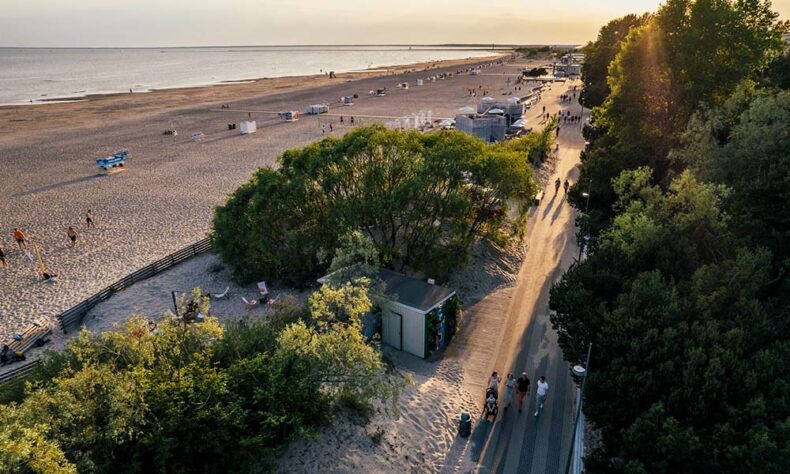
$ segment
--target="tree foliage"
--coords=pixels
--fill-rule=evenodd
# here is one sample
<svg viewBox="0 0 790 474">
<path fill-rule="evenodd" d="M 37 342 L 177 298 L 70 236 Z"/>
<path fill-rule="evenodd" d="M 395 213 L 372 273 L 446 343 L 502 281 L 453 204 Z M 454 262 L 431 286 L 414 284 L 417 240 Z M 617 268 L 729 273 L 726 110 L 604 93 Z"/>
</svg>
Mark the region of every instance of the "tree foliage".
<svg viewBox="0 0 790 474">
<path fill-rule="evenodd" d="M 579 193 L 591 189 L 593 211 L 579 222 L 594 236 L 586 261 L 575 264 L 552 289 L 550 305 L 556 312 L 552 317 L 566 360 L 582 363 L 588 341 L 594 348 L 585 397 L 586 415 L 602 433 L 603 445 L 586 460 L 589 472 L 668 473 L 717 472 L 787 472 L 790 468 L 790 380 L 787 370 L 790 311 L 790 288 L 787 284 L 790 219 L 784 205 L 790 197 L 789 127 L 790 99 L 786 90 L 769 89 L 783 83 L 783 57 L 777 57 L 777 33 L 781 28 L 767 1 L 670 0 L 643 26 L 632 28 L 608 70 L 609 97 L 594 112 L 594 125 L 584 130 L 591 144 L 582 156 L 581 178 L 569 196 L 577 207 L 584 204 Z"/>
<path fill-rule="evenodd" d="M 445 275 L 464 261 L 473 241 L 497 230 L 504 223 L 510 203 L 517 203 L 517 214 L 526 211 L 518 204 L 528 202 L 537 190 L 529 160 L 531 148 L 520 153 L 506 148 L 488 145 L 466 134 L 450 131 L 428 134 L 388 130 L 380 126 L 355 129 L 341 138 L 328 138 L 302 148 L 287 151 L 281 156 L 279 170 L 259 169 L 250 182 L 241 186 L 215 214 L 213 239 L 216 249 L 242 279 L 265 278 L 304 284 L 326 270 L 328 260 L 340 243 L 338 238 L 355 229 L 367 234 L 376 249 L 378 265 L 410 268 L 437 276 Z"/>
<path fill-rule="evenodd" d="M 638 16 L 634 14 L 630 14 L 611 21 L 601 28 L 596 41 L 588 43 L 584 49 L 584 62 L 582 68 L 582 77 L 585 84 L 580 100 L 585 107 L 590 108 L 602 105 L 610 91 L 607 81 L 609 66 L 620 51 L 622 42 L 627 36 L 632 28 L 640 26 L 648 20 L 649 15 Z"/>
<path fill-rule="evenodd" d="M 601 106 L 593 112 L 595 132 L 589 132 L 590 146 L 585 153 L 579 182 L 588 183 L 591 179 L 594 198 L 590 206 L 612 217 L 611 206 L 616 198 L 610 184 L 623 170 L 650 165 L 658 183 L 667 188 L 673 174 L 667 156 L 670 150 L 680 145 L 682 134 L 690 118 L 700 105 L 714 106 L 723 102 L 744 79 L 758 77 L 765 66 L 781 51 L 780 28 L 769 2 L 757 0 L 740 1 L 720 0 L 670 0 L 641 26 L 632 28 L 609 66 L 607 81 L 610 93 Z M 576 187 L 570 194 L 572 203 L 581 209 L 586 204 L 580 194 L 587 190 Z M 585 86 L 595 90 L 601 82 L 593 82 Z"/>
<path fill-rule="evenodd" d="M 321 293 L 311 300 L 309 308 L 286 306 L 265 323 L 235 322 L 223 330 L 211 316 L 198 325 L 165 315 L 153 330 L 147 319 L 133 317 L 119 330 L 98 334 L 84 332 L 70 342 L 59 362 L 62 367 L 54 378 L 29 386 L 23 402 L 3 406 L 0 412 L 0 470 L 4 473 L 139 473 L 246 472 L 263 467 L 273 459 L 272 451 L 295 437 L 309 434 L 331 416 L 333 404 L 343 395 L 363 406 L 378 398 L 394 397 L 399 386 L 389 383 L 378 348 L 363 341 L 359 328 L 358 314 L 371 306 L 363 286 L 340 289 L 341 295 Z"/>
</svg>

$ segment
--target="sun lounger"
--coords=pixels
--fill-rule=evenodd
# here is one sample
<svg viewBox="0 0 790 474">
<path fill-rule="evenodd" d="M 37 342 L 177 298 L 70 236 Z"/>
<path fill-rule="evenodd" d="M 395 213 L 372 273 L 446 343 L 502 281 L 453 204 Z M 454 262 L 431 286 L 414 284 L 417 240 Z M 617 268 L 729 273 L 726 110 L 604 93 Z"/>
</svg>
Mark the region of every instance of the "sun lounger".
<svg viewBox="0 0 790 474">
<path fill-rule="evenodd" d="M 210 296 L 214 299 L 221 299 L 226 297 L 229 291 L 230 287 L 228 285 L 225 290 L 221 293 L 217 294 L 213 294 Z"/>
</svg>

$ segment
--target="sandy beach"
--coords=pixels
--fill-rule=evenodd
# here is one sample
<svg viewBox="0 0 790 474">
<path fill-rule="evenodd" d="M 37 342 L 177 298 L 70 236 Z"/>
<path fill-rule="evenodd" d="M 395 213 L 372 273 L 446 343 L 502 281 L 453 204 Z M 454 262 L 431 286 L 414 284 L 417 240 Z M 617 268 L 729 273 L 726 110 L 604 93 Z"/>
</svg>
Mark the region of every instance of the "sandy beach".
<svg viewBox="0 0 790 474">
<path fill-rule="evenodd" d="M 397 84 L 469 67 L 466 61 L 452 61 L 426 73 L 426 65 L 411 65 L 396 70 L 343 75 L 333 81 L 323 76 L 264 80 L 254 83 L 101 97 L 83 102 L 0 108 L 0 161 L 3 167 L 0 242 L 8 255 L 9 270 L 0 272 L 0 338 L 8 337 L 34 320 L 46 321 L 119 278 L 207 235 L 214 207 L 260 166 L 276 166 L 276 157 L 286 149 L 305 144 L 330 134 L 340 135 L 350 128 L 348 116 L 355 115 L 355 127 L 423 111 L 432 111 L 434 117 L 453 116 L 458 107 L 475 103 L 464 90 L 480 85 L 495 97 L 513 88 L 505 86 L 505 75 L 458 76 L 405 90 L 396 89 Z M 23 230 L 31 242 L 37 245 L 49 270 L 60 275 L 58 284 L 43 284 L 25 254 L 17 249 L 11 233 L 16 226 Z M 122 149 L 131 151 L 125 172 L 108 176 L 98 175 L 94 160 Z M 269 111 L 300 110 L 312 103 L 330 103 L 330 115 L 302 116 L 298 122 L 288 123 Z M 227 123 L 242 121 L 250 116 L 258 122 L 258 133 L 246 137 L 227 129 Z M 346 108 L 338 103 L 340 96 L 359 94 L 355 105 Z M 80 236 L 73 248 L 66 235 L 67 226 L 74 226 Z M 95 227 L 86 228 L 84 216 L 89 208 L 94 215 Z M 369 91 L 382 87 L 389 89 L 386 97 L 370 97 Z M 199 130 L 205 135 L 202 141 L 192 141 L 189 136 Z M 523 65 L 506 66 L 507 71 L 516 76 Z M 180 131 L 177 137 L 162 135 L 167 128 Z M 339 114 L 347 115 L 343 125 L 339 121 Z"/>
<path fill-rule="evenodd" d="M 465 92 L 472 87 L 498 98 L 513 92 L 512 81 L 528 63 L 523 60 L 495 66 L 474 77 L 464 74 L 402 91 L 396 84 L 468 68 L 469 62 L 456 62 L 429 72 L 364 73 L 373 77 L 342 78 L 332 81 L 322 77 L 267 81 L 272 88 L 259 84 L 240 84 L 201 89 L 112 96 L 82 102 L 26 108 L 31 113 L 54 117 L 39 128 L 11 118 L 21 110 L 1 109 L 0 156 L 14 178 L 2 190 L 4 223 L 9 233 L 0 236 L 10 258 L 11 270 L 0 273 L 0 336 L 9 335 L 35 319 L 45 321 L 115 280 L 204 236 L 209 229 L 213 208 L 260 166 L 276 166 L 276 157 L 285 149 L 349 130 L 348 116 L 355 116 L 355 127 L 429 110 L 434 117 L 453 117 L 458 108 L 478 101 Z M 459 334 L 446 352 L 426 361 L 395 351 L 387 352 L 399 373 L 414 379 L 396 402 L 400 415 L 394 418 L 379 409 L 368 423 L 342 416 L 320 432 L 319 441 L 301 440 L 293 443 L 281 457 L 279 472 L 454 472 L 465 473 L 475 470 L 472 452 L 480 449 L 469 439 L 456 437 L 459 413 L 469 410 L 478 422 L 481 391 L 505 325 L 502 315 L 509 304 L 527 249 L 523 242 L 515 242 L 505 250 L 479 244 L 467 267 L 454 274 L 449 284 L 457 289 L 465 310 Z M 240 297 L 256 294 L 253 285 L 239 286 L 232 281 L 228 270 L 214 254 L 200 255 L 116 295 L 92 310 L 84 322 L 88 330 L 108 330 L 134 313 L 155 316 L 172 307 L 170 291 L 187 291 L 196 286 L 215 294 L 230 288 L 227 298 L 212 301 L 212 312 L 222 320 L 266 317 L 267 307 L 246 308 Z M 58 284 L 41 283 L 21 252 L 16 249 L 9 231 L 19 225 L 41 249 L 47 266 L 61 275 Z M 122 147 L 131 151 L 127 172 L 97 177 L 92 160 Z M 332 103 L 329 114 L 288 123 L 267 111 L 300 110 L 311 103 Z M 246 119 L 249 113 L 258 122 L 259 132 L 246 137 L 227 129 L 227 123 Z M 81 233 L 76 248 L 69 243 L 64 230 L 71 224 Z M 351 108 L 337 104 L 338 97 L 357 93 L 360 97 Z M 304 294 L 274 285 L 272 293 L 303 299 Z M 553 159 L 537 172 L 543 185 L 553 171 Z M 92 209 L 97 227 L 86 230 L 83 220 L 84 211 Z M 367 92 L 382 87 L 389 89 L 384 97 L 370 97 Z M 541 126 L 535 110 L 525 116 L 537 129 Z M 202 131 L 206 138 L 196 143 L 188 138 L 193 131 Z M 179 130 L 177 138 L 161 135 L 169 127 Z M 51 348 L 62 347 L 66 339 L 58 334 Z M 522 96 L 532 86 L 522 85 Z"/>
</svg>

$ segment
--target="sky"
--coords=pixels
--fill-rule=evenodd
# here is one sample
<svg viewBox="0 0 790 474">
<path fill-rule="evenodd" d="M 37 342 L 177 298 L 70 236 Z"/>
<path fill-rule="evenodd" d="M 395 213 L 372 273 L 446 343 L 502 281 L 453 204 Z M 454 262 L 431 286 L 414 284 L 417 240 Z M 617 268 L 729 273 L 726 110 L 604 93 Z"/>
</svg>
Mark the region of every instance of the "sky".
<svg viewBox="0 0 790 474">
<path fill-rule="evenodd" d="M 595 38 L 599 28 L 610 19 L 629 13 L 641 13 L 655 10 L 661 2 L 656 0 L 297 0 L 0 0 L 0 46 L 51 47 L 126 47 L 315 44 L 440 44 L 444 43 L 581 44 Z M 783 19 L 790 19 L 790 0 L 773 0 L 773 6 Z"/>
</svg>

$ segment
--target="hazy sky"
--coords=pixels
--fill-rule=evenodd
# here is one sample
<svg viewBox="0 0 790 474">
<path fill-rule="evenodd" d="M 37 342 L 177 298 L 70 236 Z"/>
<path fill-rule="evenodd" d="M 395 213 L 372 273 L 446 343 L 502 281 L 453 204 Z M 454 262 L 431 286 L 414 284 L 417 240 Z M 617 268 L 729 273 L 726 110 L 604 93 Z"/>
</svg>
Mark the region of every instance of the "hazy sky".
<svg viewBox="0 0 790 474">
<path fill-rule="evenodd" d="M 639 13 L 656 9 L 660 0 L 297 0 L 0 0 L 0 46 L 159 46 L 281 44 L 496 43 L 582 43 L 594 37 L 599 27 L 610 19 L 628 13 Z M 774 0 L 774 7 L 785 19 L 790 18 L 790 0 Z"/>
</svg>

